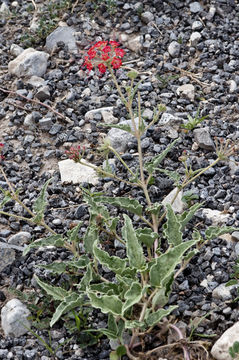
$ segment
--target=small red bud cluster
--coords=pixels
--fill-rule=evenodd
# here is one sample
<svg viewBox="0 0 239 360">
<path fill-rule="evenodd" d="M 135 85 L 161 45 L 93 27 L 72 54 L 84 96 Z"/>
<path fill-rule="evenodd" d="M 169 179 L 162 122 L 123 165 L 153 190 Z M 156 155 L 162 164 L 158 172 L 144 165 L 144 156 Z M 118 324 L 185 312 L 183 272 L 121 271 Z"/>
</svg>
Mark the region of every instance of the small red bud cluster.
<svg viewBox="0 0 239 360">
<path fill-rule="evenodd" d="M 115 41 L 99 41 L 88 50 L 84 60 L 85 60 L 83 66 L 85 66 L 89 72 L 95 67 L 98 67 L 99 73 L 104 74 L 110 65 L 113 69 L 119 69 L 122 65 L 122 59 L 125 54 L 124 50 L 119 48 L 120 44 Z"/>
<path fill-rule="evenodd" d="M 2 143 L 0 143 L 0 163 L 2 159 L 3 161 L 5 157 L 2 155 L 3 147 L 4 149 L 4 144 Z"/>
<path fill-rule="evenodd" d="M 65 153 L 69 159 L 74 160 L 72 161 L 78 162 L 80 161 L 83 155 L 85 150 L 85 146 L 82 146 L 82 148 L 79 144 L 77 147 L 71 147 L 70 150 L 66 150 Z"/>
</svg>

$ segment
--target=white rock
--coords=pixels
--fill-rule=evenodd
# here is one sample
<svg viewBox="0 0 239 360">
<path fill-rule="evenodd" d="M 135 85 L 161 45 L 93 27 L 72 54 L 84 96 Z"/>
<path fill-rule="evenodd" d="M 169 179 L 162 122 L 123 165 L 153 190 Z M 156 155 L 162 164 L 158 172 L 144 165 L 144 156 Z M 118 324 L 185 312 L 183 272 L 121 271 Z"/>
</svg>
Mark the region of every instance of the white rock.
<svg viewBox="0 0 239 360">
<path fill-rule="evenodd" d="M 30 26 L 30 30 L 34 32 L 36 32 L 38 30 L 39 26 L 39 24 L 38 17 L 34 16 L 31 21 Z"/>
<path fill-rule="evenodd" d="M 102 118 L 103 116 L 102 112 L 111 112 L 113 115 L 113 107 L 104 107 L 102 108 L 94 109 L 87 112 L 86 111 L 85 118 L 86 121 L 93 120 L 95 114 L 100 113 L 102 114 Z"/>
<path fill-rule="evenodd" d="M 184 209 L 185 204 L 182 201 L 183 191 L 180 191 L 172 205 L 174 212 L 178 213 L 182 213 Z M 179 189 L 175 188 L 166 196 L 162 202 L 163 205 L 170 204 L 174 198 L 178 190 Z"/>
<path fill-rule="evenodd" d="M 217 360 L 232 360 L 231 356 L 230 356 L 228 351 L 235 341 L 239 341 L 239 322 L 236 322 L 233 326 L 226 330 L 213 346 L 211 352 L 212 356 Z"/>
<path fill-rule="evenodd" d="M 228 286 L 227 288 L 226 284 L 226 282 L 225 284 L 221 284 L 215 288 L 212 292 L 212 297 L 224 301 L 232 299 L 232 296 L 230 291 L 235 287 L 237 287 L 237 285 Z"/>
<path fill-rule="evenodd" d="M 200 33 L 196 31 L 192 33 L 190 37 L 190 44 L 193 48 L 194 47 L 197 45 L 201 38 L 202 37 Z"/>
<path fill-rule="evenodd" d="M 108 124 L 114 124 L 118 123 L 118 118 L 117 118 L 113 115 L 113 111 L 103 110 L 101 112 L 103 119 L 104 122 Z"/>
<path fill-rule="evenodd" d="M 78 48 L 76 43 L 75 34 L 75 29 L 71 27 L 67 26 L 61 26 L 57 28 L 49 35 L 48 35 L 46 39 L 46 43 L 45 48 L 46 46 L 47 51 L 52 52 L 52 50 L 56 47 L 58 42 L 61 41 L 66 45 L 68 46 L 69 51 L 74 53 L 78 52 Z"/>
<path fill-rule="evenodd" d="M 229 218 L 230 214 L 225 214 L 218 210 L 214 210 L 207 208 L 206 208 L 202 210 L 202 214 L 206 216 L 208 219 L 212 221 L 212 225 L 221 225 L 227 222 L 228 218 Z"/>
<path fill-rule="evenodd" d="M 161 117 L 159 121 L 158 122 L 159 125 L 172 125 L 173 123 L 176 124 L 181 123 L 181 122 L 180 118 L 177 117 L 169 113 L 165 112 L 164 112 Z"/>
<path fill-rule="evenodd" d="M 30 76 L 31 76 L 35 75 L 40 77 L 44 75 L 46 71 L 47 67 L 47 61 L 49 57 L 50 56 L 46 53 L 41 51 L 37 51 L 32 48 L 27 48 L 29 49 L 24 50 L 17 58 L 12 61 L 10 61 L 8 65 L 8 72 L 19 77 Z"/>
<path fill-rule="evenodd" d="M 24 50 L 23 48 L 16 44 L 12 44 L 10 48 L 10 51 L 11 55 L 15 56 L 15 57 L 20 55 Z"/>
<path fill-rule="evenodd" d="M 28 332 L 27 328 L 25 326 L 30 327 L 31 325 L 28 319 L 30 312 L 27 308 L 20 300 L 16 299 L 11 299 L 13 300 L 8 301 L 1 311 L 1 323 L 5 336 L 10 336 L 19 337 L 24 334 Z"/>
<path fill-rule="evenodd" d="M 32 76 L 31 78 L 27 80 L 27 84 L 29 84 L 33 86 L 34 87 L 38 88 L 46 85 L 46 81 L 42 78 L 38 76 Z"/>
<path fill-rule="evenodd" d="M 179 86 L 176 91 L 177 95 L 182 96 L 187 98 L 191 101 L 194 101 L 195 95 L 195 89 L 193 85 L 191 84 L 186 84 Z"/>
<path fill-rule="evenodd" d="M 64 183 L 72 183 L 74 184 L 87 183 L 95 185 L 98 183 L 98 178 L 97 174 L 95 170 L 89 167 L 79 163 L 75 163 L 73 160 L 69 159 L 58 162 L 61 178 L 61 182 Z M 89 164 L 88 162 L 83 159 L 82 158 L 82 162 Z"/>
<path fill-rule="evenodd" d="M 169 45 L 168 47 L 168 51 L 171 56 L 173 57 L 177 57 L 179 54 L 181 49 L 181 45 L 176 41 L 172 41 Z"/>
<path fill-rule="evenodd" d="M 237 84 L 234 80 L 230 80 L 228 81 L 229 87 L 229 92 L 232 93 L 236 91 L 237 89 Z"/>
<path fill-rule="evenodd" d="M 203 25 L 201 21 L 194 21 L 192 25 L 192 30 L 198 30 L 202 29 Z"/>
<path fill-rule="evenodd" d="M 128 39 L 128 43 L 127 47 L 134 52 L 140 52 L 140 51 L 142 48 L 143 39 L 141 35 L 136 35 L 138 36 L 132 36 Z"/>
<path fill-rule="evenodd" d="M 5 16 L 10 14 L 10 11 L 8 5 L 4 2 L 2 2 L 0 9 L 0 13 L 1 15 L 5 15 Z"/>
</svg>

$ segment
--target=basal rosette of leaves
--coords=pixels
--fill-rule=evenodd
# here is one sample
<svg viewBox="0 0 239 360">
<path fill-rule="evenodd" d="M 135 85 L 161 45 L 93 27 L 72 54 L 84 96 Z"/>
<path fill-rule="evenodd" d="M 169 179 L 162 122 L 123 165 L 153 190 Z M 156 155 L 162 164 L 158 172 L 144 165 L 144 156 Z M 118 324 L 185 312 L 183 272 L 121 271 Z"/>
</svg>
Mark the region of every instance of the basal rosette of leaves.
<svg viewBox="0 0 239 360">
<path fill-rule="evenodd" d="M 0 208 L 14 198 L 29 214 L 30 218 L 9 214 L 1 209 L 0 213 L 43 226 L 51 235 L 29 244 L 22 255 L 26 256 L 29 251 L 39 247 L 52 245 L 65 248 L 74 254 L 72 261 L 65 261 L 39 266 L 57 276 L 66 272 L 74 274 L 70 290 L 46 283 L 36 276 L 36 281 L 41 288 L 56 301 L 56 309 L 51 320 L 51 327 L 66 314 L 70 315 L 87 307 L 99 309 L 103 313 L 108 315 L 108 327 L 101 329 L 90 329 L 90 331 L 102 334 L 118 342 L 118 348 L 111 353 L 111 360 L 121 359 L 124 354 L 134 360 L 149 358 L 160 349 L 153 349 L 142 354 L 145 335 L 151 333 L 177 306 L 168 306 L 168 301 L 175 278 L 181 272 L 203 243 L 221 235 L 235 231 L 235 227 L 208 227 L 203 237 L 197 229 L 193 231 L 190 238 L 183 239 L 184 229 L 202 204 L 196 203 L 180 214 L 175 214 L 172 207 L 178 193 L 210 168 L 222 160 L 226 160 L 236 149 L 227 141 L 225 144 L 221 141 L 216 144 L 217 159 L 205 168 L 194 171 L 187 163 L 187 153 L 179 159 L 185 166 L 185 174 L 182 178 L 178 173 L 161 168 L 163 161 L 177 143 L 178 138 L 159 154 L 146 162 L 142 153 L 141 138 L 148 128 L 157 122 L 164 107 L 160 104 L 154 111 L 153 120 L 147 125 L 142 118 L 140 94 L 138 90 L 139 83 L 134 83 L 139 74 L 133 70 L 128 73 L 129 87 L 121 88 L 113 71 L 114 65 L 108 58 L 106 65 L 118 91 L 119 95 L 129 114 L 133 126 L 122 124 L 106 125 L 127 131 L 136 137 L 138 146 L 138 171 L 132 171 L 117 151 L 106 140 L 100 148 L 106 157 L 106 166 L 98 167 L 88 163 L 82 162 L 86 149 L 82 147 L 72 148 L 67 152 L 67 156 L 74 161 L 93 168 L 101 176 L 124 182 L 143 191 L 145 196 L 145 207 L 135 199 L 127 197 L 108 197 L 98 193 L 93 193 L 82 188 L 83 200 L 88 206 L 90 219 L 87 230 L 81 239 L 79 235 L 82 223 L 63 234 L 58 234 L 45 223 L 44 214 L 47 203 L 46 199 L 47 187 L 51 180 L 47 181 L 34 205 L 32 210 L 28 209 L 10 185 L 10 191 L 2 189 L 3 197 Z M 173 180 L 177 191 L 175 197 L 170 204 L 155 203 L 150 199 L 149 188 L 152 179 L 161 172 Z M 97 58 L 104 53 L 113 56 L 119 44 L 114 42 L 100 42 L 91 48 L 85 61 L 92 60 L 103 61 Z M 124 166 L 129 175 L 127 181 L 113 173 L 108 161 L 109 152 L 113 154 Z M 105 245 L 107 241 L 114 243 L 114 239 L 120 241 L 125 250 L 125 257 L 121 258 L 106 251 Z M 112 282 L 102 275 L 102 269 L 106 268 L 112 273 Z M 190 359 L 190 351 L 182 342 L 182 347 L 185 359 Z M 113 206 L 119 208 L 119 215 L 114 217 L 109 209 Z M 125 343 L 125 334 L 130 335 L 130 341 Z M 131 220 L 136 215 L 139 220 L 138 224 Z M 137 124 L 135 117 L 136 112 L 139 120 Z M 4 168 L 0 168 L 5 179 Z M 135 97 L 137 106 L 132 104 Z"/>
</svg>

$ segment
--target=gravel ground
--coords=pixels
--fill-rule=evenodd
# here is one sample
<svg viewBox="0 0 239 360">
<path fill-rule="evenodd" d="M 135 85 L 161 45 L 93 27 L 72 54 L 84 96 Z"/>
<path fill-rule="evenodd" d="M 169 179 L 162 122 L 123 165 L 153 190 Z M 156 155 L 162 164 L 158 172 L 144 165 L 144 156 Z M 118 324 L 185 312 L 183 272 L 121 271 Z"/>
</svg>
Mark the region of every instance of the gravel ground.
<svg viewBox="0 0 239 360">
<path fill-rule="evenodd" d="M 89 46 L 99 40 L 110 39 L 119 40 L 126 51 L 125 61 L 127 66 L 139 70 L 142 81 L 140 88 L 145 120 L 150 120 L 152 108 L 159 103 L 166 104 L 165 121 L 170 118 L 168 125 L 156 124 L 148 130 L 142 141 L 145 158 L 158 154 L 176 137 L 181 136 L 178 146 L 163 163 L 170 170 L 182 170 L 178 158 L 186 149 L 194 169 L 206 166 L 215 159 L 215 136 L 237 142 L 239 137 L 239 107 L 238 103 L 239 75 L 239 5 L 237 0 L 208 0 L 197 2 L 188 0 L 114 1 L 66 1 L 57 6 L 56 2 L 19 0 L 2 2 L 0 13 L 0 140 L 4 145 L 4 169 L 10 182 L 21 190 L 20 194 L 25 204 L 31 206 L 45 181 L 53 176 L 48 192 L 49 204 L 45 220 L 56 232 L 63 233 L 80 220 L 87 224 L 89 217 L 77 185 L 62 185 L 57 161 L 66 159 L 65 152 L 71 145 L 85 144 L 87 148 L 97 147 L 107 130 L 97 125 L 103 119 L 100 111 L 86 115 L 90 110 L 113 106 L 113 116 L 122 122 L 127 115 L 120 103 L 117 93 L 107 75 L 100 78 L 82 71 L 83 57 Z M 206 244 L 177 279 L 170 300 L 170 304 L 179 304 L 178 309 L 173 313 L 176 321 L 181 321 L 189 334 L 190 320 L 196 321 L 205 316 L 196 330 L 198 335 L 206 334 L 212 343 L 228 328 L 236 322 L 239 314 L 238 303 L 232 301 L 236 296 L 236 288 L 226 293 L 218 286 L 228 282 L 239 251 L 237 242 L 230 237 L 223 237 Z M 1 248 L 0 297 L 2 305 L 15 296 L 9 289 L 13 288 L 19 291 L 17 297 L 30 294 L 32 288 L 39 303 L 45 304 L 33 277 L 34 273 L 45 279 L 51 280 L 49 272 L 37 269 L 35 265 L 69 258 L 67 251 L 52 249 L 32 251 L 24 258 L 20 249 L 12 250 Z M 193 190 L 204 203 L 203 208 L 214 210 L 227 215 L 222 222 L 227 225 L 239 226 L 239 178 L 238 155 L 233 155 L 230 163 L 222 162 L 191 184 L 189 190 Z M 15 338 L 0 336 L 0 359 L 36 359 L 45 360 L 53 358 L 31 333 Z M 36 81 L 38 86 L 24 76 L 12 74 L 7 65 L 21 52 L 19 46 L 24 49 L 29 47 L 49 53 L 46 71 Z M 1 216 L 0 221 L 0 241 L 17 245 L 43 236 L 44 228 Z M 80 350 L 78 335 L 74 334 L 72 340 L 57 351 L 54 358 L 75 360 L 109 359 L 110 345 L 103 337 L 98 344 Z M 125 184 L 101 180 L 97 186 L 91 186 L 93 190 L 121 196 L 131 191 Z M 172 183 L 163 176 L 157 178 L 150 191 L 154 201 L 161 201 L 173 188 Z M 69 34 L 54 47 L 48 35 L 61 23 L 75 29 L 75 39 Z M 195 115 L 199 105 L 201 116 L 207 116 L 196 131 L 184 132 L 180 125 L 186 122 L 188 114 Z M 219 215 L 213 220 L 203 212 L 199 212 L 190 226 L 202 230 L 213 221 L 220 224 Z M 62 342 L 69 336 L 69 332 L 60 321 L 52 331 L 53 347 Z M 131 167 L 135 167 L 136 142 L 127 140 L 123 157 Z M 104 327 L 106 317 L 94 311 L 90 315 L 94 327 Z M 3 209 L 20 215 L 22 210 L 11 201 Z M 25 240 L 10 241 L 13 235 L 23 231 L 27 233 Z M 120 69 L 116 75 L 122 82 L 126 81 L 125 71 Z M 115 164 L 117 173 L 127 177 L 117 160 Z M 100 160 L 89 154 L 87 159 L 96 165 Z M 132 190 L 131 195 L 140 200 L 143 194 Z M 68 281 L 66 276 L 54 280 L 58 284 Z M 51 108 L 35 103 L 30 99 L 38 99 Z M 47 339 L 48 333 L 44 329 L 37 332 Z M 6 187 L 6 180 L 0 176 L 0 186 Z M 177 359 L 177 355 L 164 354 L 167 359 Z M 45 307 L 45 316 L 49 315 L 50 309 Z M 24 298 L 25 303 L 31 303 L 30 299 Z M 28 97 L 29 101 L 25 101 L 22 96 Z"/>
</svg>

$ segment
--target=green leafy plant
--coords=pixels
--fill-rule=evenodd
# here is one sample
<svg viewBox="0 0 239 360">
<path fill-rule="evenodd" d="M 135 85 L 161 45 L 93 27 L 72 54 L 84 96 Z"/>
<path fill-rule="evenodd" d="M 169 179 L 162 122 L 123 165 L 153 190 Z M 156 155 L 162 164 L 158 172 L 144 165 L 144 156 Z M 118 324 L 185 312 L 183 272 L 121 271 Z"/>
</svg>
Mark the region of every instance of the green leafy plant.
<svg viewBox="0 0 239 360">
<path fill-rule="evenodd" d="M 239 342 L 237 341 L 236 340 L 233 344 L 233 346 L 229 348 L 229 353 L 232 358 L 232 359 L 236 359 L 238 360 L 239 358 Z"/>
<path fill-rule="evenodd" d="M 94 169 L 101 177 L 110 177 L 116 181 L 120 181 L 143 192 L 145 200 L 141 203 L 136 199 L 128 197 L 111 197 L 82 188 L 83 200 L 88 206 L 90 216 L 87 231 L 81 236 L 81 223 L 64 234 L 58 234 L 47 225 L 44 215 L 47 204 L 46 197 L 50 179 L 46 182 L 33 206 L 33 211 L 27 208 L 9 182 L 2 168 L 1 171 L 11 191 L 2 189 L 3 197 L 1 207 L 5 206 L 9 200 L 13 199 L 19 203 L 28 214 L 29 218 L 0 210 L 1 214 L 43 226 L 50 235 L 32 242 L 23 252 L 24 257 L 33 248 L 52 245 L 70 250 L 73 256 L 72 260 L 54 263 L 40 266 L 58 275 L 73 271 L 75 280 L 69 288 L 50 285 L 35 275 L 35 279 L 41 288 L 55 300 L 56 307 L 49 326 L 51 326 L 68 314 L 75 319 L 76 327 L 82 332 L 82 319 L 79 313 L 83 314 L 86 307 L 98 309 L 108 316 L 108 324 L 106 328 L 84 330 L 85 334 L 95 332 L 117 342 L 119 347 L 110 354 L 112 360 L 119 359 L 125 352 L 129 358 L 135 360 L 148 357 L 152 354 L 160 351 L 160 347 L 149 351 L 144 350 L 144 339 L 147 334 L 154 333 L 154 329 L 160 326 L 162 320 L 176 309 L 177 305 L 168 306 L 168 301 L 174 281 L 203 243 L 223 234 L 235 231 L 235 227 L 207 227 L 204 238 L 197 229 L 193 230 L 189 238 L 183 239 L 184 229 L 202 204 L 196 203 L 179 215 L 174 212 L 173 205 L 179 194 L 193 181 L 219 162 L 228 158 L 235 150 L 229 142 L 217 144 L 216 150 L 217 156 L 216 160 L 204 168 L 195 171 L 187 165 L 187 157 L 185 153 L 180 160 L 185 166 L 185 175 L 180 177 L 178 173 L 163 168 L 163 161 L 180 139 L 175 140 L 159 154 L 145 161 L 143 155 L 141 144 L 142 135 L 158 120 L 164 107 L 160 105 L 155 109 L 152 121 L 147 124 L 143 121 L 141 114 L 141 100 L 136 79 L 139 73 L 131 71 L 128 75 L 130 85 L 122 90 L 117 80 L 111 56 L 101 58 L 100 64 L 98 59 L 99 53 L 113 53 L 119 45 L 114 42 L 99 42 L 89 50 L 85 60 L 91 71 L 97 65 L 100 72 L 104 73 L 108 70 L 131 119 L 131 126 L 123 124 L 100 124 L 127 131 L 137 139 L 138 169 L 132 170 L 121 156 L 107 140 L 102 144 L 100 151 L 105 154 L 107 162 L 109 154 L 113 154 L 121 163 L 127 171 L 127 178 L 120 177 L 108 167 L 98 167 L 82 160 L 87 150 L 80 147 L 70 149 L 67 154 L 72 160 Z M 173 179 L 176 191 L 171 203 L 153 202 L 150 196 L 150 183 L 160 172 Z M 106 243 L 116 241 L 121 243 L 125 254 L 123 258 L 107 251 Z M 185 360 L 189 359 L 189 349 L 181 342 Z M 109 281 L 101 270 L 106 269 L 111 273 L 113 281 Z M 115 206 L 120 210 L 118 216 L 113 216 L 110 209 Z M 182 337 L 176 326 L 169 324 L 167 328 L 172 328 Z M 122 58 L 125 53 L 118 48 L 117 52 Z M 129 343 L 124 341 L 126 334 L 130 337 Z M 80 252 L 83 244 L 85 253 Z M 121 59 L 115 69 L 121 66 Z M 138 119 L 134 118 L 137 112 Z"/>
<path fill-rule="evenodd" d="M 199 106 L 196 113 L 194 117 L 188 115 L 188 122 L 186 124 L 182 124 L 181 127 L 187 130 L 192 130 L 198 125 L 205 119 L 209 116 L 208 115 L 204 116 L 200 116 L 200 106 Z"/>
</svg>

